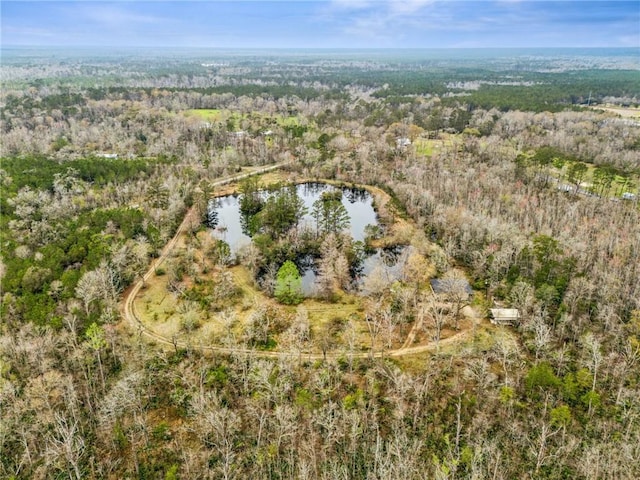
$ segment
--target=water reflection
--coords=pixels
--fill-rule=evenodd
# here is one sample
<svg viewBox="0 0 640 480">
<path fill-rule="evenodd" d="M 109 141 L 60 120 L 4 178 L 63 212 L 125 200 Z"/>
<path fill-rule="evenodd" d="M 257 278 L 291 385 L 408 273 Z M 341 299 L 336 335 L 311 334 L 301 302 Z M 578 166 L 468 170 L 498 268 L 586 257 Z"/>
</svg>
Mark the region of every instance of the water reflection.
<svg viewBox="0 0 640 480">
<path fill-rule="evenodd" d="M 342 191 L 341 201 L 348 214 L 350 222 L 348 232 L 356 243 L 356 250 L 360 260 L 352 263 L 351 273 L 355 286 L 360 286 L 364 280 L 378 266 L 391 280 L 400 278 L 402 269 L 399 259 L 404 248 L 403 246 L 366 251 L 364 245 L 368 225 L 380 226 L 373 205 L 373 198 L 367 190 L 355 188 L 341 188 L 318 182 L 310 182 L 296 185 L 296 192 L 305 205 L 307 212 L 300 220 L 298 227 L 316 229 L 315 221 L 311 214 L 314 202 L 318 200 L 324 191 Z M 212 229 L 212 235 L 227 242 L 234 256 L 243 247 L 251 243 L 251 238 L 256 232 L 255 218 L 243 216 L 240 211 L 239 195 L 229 195 L 210 200 L 206 225 Z M 304 295 L 310 296 L 316 293 L 316 280 L 317 276 L 316 259 L 311 255 L 302 255 L 295 261 L 301 272 Z M 266 198 L 270 193 L 265 190 L 262 194 Z"/>
</svg>

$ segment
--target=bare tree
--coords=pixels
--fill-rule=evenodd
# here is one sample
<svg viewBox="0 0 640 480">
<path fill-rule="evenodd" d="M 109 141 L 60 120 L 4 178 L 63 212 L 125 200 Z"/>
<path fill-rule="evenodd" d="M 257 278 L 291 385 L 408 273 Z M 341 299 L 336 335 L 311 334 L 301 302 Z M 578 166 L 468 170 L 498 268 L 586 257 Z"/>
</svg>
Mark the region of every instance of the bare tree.
<svg viewBox="0 0 640 480">
<path fill-rule="evenodd" d="M 79 280 L 75 290 L 75 294 L 83 303 L 85 311 L 85 315 L 88 316 L 90 312 L 90 305 L 101 296 L 99 275 L 94 271 L 88 271 Z"/>
<path fill-rule="evenodd" d="M 381 313 L 382 309 L 382 305 L 380 301 L 373 303 L 365 315 L 365 321 L 369 335 L 370 341 L 370 352 L 372 356 L 375 355 L 375 349 L 377 345 L 377 340 L 383 329 L 384 323 L 384 315 Z"/>
<path fill-rule="evenodd" d="M 603 359 L 601 351 L 601 344 L 590 331 L 583 336 L 582 340 L 585 356 L 587 360 L 587 364 L 592 375 L 592 380 L 591 393 L 594 394 L 597 381 L 598 372 Z M 591 414 L 592 408 L 593 395 L 592 394 L 589 398 L 588 414 Z"/>
<path fill-rule="evenodd" d="M 535 350 L 536 356 L 536 360 L 539 360 L 542 352 L 544 352 L 549 346 L 551 339 L 551 330 L 549 326 L 545 323 L 543 318 L 538 314 L 534 319 L 532 327 L 534 335 L 533 342 Z"/>
<path fill-rule="evenodd" d="M 419 307 L 419 315 L 420 315 L 429 319 L 430 323 L 434 330 L 433 338 L 436 343 L 436 351 L 439 351 L 439 344 L 443 327 L 448 317 L 447 312 L 448 308 L 440 300 L 437 295 L 433 293 L 424 295 L 421 303 Z"/>
<path fill-rule="evenodd" d="M 80 279 L 76 288 L 76 294 L 83 302 L 87 316 L 90 312 L 90 307 L 93 302 L 97 300 L 102 300 L 105 306 L 110 308 L 114 308 L 117 301 L 118 289 L 118 274 L 112 266 L 103 261 L 97 269 L 85 273 Z"/>
<path fill-rule="evenodd" d="M 71 421 L 63 416 L 56 413 L 55 418 L 54 430 L 47 436 L 47 449 L 46 456 L 50 465 L 59 470 L 66 471 L 70 478 L 80 480 L 84 477 L 81 467 L 81 460 L 86 447 L 84 438 L 81 435 L 79 428 L 78 421 Z"/>
<path fill-rule="evenodd" d="M 339 289 L 347 287 L 350 281 L 349 268 L 348 262 L 344 254 L 340 251 L 336 234 L 330 232 L 324 240 L 321 246 L 321 256 L 318 267 L 319 273 L 317 281 L 321 296 L 327 299 L 331 298 Z"/>
<path fill-rule="evenodd" d="M 512 362 L 519 357 L 520 354 L 519 347 L 515 339 L 511 336 L 507 330 L 501 329 L 495 337 L 495 342 L 493 346 L 493 349 L 502 366 L 504 374 L 504 385 L 509 387 L 509 367 Z"/>
<path fill-rule="evenodd" d="M 561 431 L 561 427 L 554 427 L 549 420 L 547 413 L 549 398 L 545 398 L 544 408 L 540 420 L 540 424 L 537 439 L 530 439 L 530 448 L 534 455 L 536 463 L 535 464 L 535 473 L 537 474 L 546 463 L 555 458 L 557 454 L 549 452 L 550 448 L 549 443 L 550 439 L 557 435 Z"/>
<path fill-rule="evenodd" d="M 196 426 L 198 436 L 205 445 L 215 450 L 219 458 L 215 469 L 220 477 L 226 480 L 230 480 L 238 477 L 239 470 L 236 440 L 241 430 L 241 420 L 239 416 L 228 408 L 220 406 L 220 401 L 214 394 L 197 397 L 193 404 L 194 413 L 199 417 Z"/>
<path fill-rule="evenodd" d="M 463 273 L 458 270 L 450 270 L 444 274 L 444 275 L 440 281 L 440 287 L 445 297 L 453 306 L 454 329 L 458 329 L 458 323 L 461 309 L 468 300 L 470 295 L 468 282 Z"/>
<path fill-rule="evenodd" d="M 290 326 L 283 333 L 280 337 L 280 342 L 284 348 L 290 350 L 300 361 L 302 358 L 302 351 L 304 350 L 305 346 L 311 339 L 308 312 L 304 306 L 300 305 L 296 308 L 296 313 Z"/>
</svg>

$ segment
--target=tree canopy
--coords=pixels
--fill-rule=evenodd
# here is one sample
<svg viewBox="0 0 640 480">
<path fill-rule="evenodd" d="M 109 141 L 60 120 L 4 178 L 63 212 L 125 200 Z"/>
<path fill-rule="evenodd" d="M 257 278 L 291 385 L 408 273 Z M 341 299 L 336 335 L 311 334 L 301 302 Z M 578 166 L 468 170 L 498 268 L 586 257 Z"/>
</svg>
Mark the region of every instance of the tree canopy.
<svg viewBox="0 0 640 480">
<path fill-rule="evenodd" d="M 302 282 L 300 274 L 295 264 L 291 261 L 287 261 L 279 268 L 277 275 L 276 286 L 274 295 L 282 304 L 293 305 L 300 303 L 304 297 L 302 290 Z"/>
<path fill-rule="evenodd" d="M 342 193 L 339 189 L 322 193 L 319 199 L 314 202 L 313 206 L 312 215 L 315 219 L 318 230 L 324 234 L 333 233 L 338 233 L 348 228 L 350 221 L 348 212 L 342 203 Z"/>
<path fill-rule="evenodd" d="M 267 199 L 264 206 L 259 215 L 259 220 L 261 228 L 273 238 L 277 238 L 281 237 L 297 224 L 301 217 L 306 213 L 306 209 L 302 200 L 297 194 L 295 186 L 279 189 Z"/>
</svg>

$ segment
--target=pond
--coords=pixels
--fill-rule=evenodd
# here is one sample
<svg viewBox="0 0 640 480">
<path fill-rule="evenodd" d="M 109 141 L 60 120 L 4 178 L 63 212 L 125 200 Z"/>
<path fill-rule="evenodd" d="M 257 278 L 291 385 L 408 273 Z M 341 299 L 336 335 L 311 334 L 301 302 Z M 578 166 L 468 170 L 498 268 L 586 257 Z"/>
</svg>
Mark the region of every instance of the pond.
<svg viewBox="0 0 640 480">
<path fill-rule="evenodd" d="M 365 242 L 367 225 L 379 226 L 378 218 L 373 205 L 373 198 L 367 190 L 347 187 L 338 187 L 318 182 L 310 182 L 297 185 L 296 192 L 305 205 L 307 212 L 297 225 L 316 229 L 315 221 L 311 214 L 314 202 L 318 200 L 323 192 L 338 191 L 342 192 L 341 202 L 349 216 L 349 225 L 348 232 L 354 241 Z M 241 221 L 240 204 L 240 196 L 236 194 L 213 198 L 209 204 L 209 225 L 212 229 L 213 236 L 227 242 L 234 256 L 243 247 L 251 244 L 251 237 L 246 233 Z M 404 260 L 403 247 L 396 247 L 389 249 L 379 249 L 367 253 L 354 281 L 358 285 L 362 286 L 367 276 L 375 270 L 392 280 L 400 277 Z M 303 290 L 307 297 L 316 293 L 315 283 L 317 274 L 313 258 L 302 258 L 296 261 L 301 272 Z M 268 196 L 268 192 L 263 192 L 264 197 Z"/>
</svg>

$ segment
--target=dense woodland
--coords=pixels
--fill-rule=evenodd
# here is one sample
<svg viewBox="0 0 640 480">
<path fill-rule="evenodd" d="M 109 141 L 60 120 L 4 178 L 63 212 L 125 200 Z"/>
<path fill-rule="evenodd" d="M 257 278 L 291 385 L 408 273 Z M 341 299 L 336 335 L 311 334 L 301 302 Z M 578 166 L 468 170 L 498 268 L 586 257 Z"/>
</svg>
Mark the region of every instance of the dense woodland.
<svg viewBox="0 0 640 480">
<path fill-rule="evenodd" d="M 635 53 L 512 54 L 482 59 L 361 54 L 232 54 L 125 58 L 69 56 L 43 60 L 37 52 L 21 51 L 3 58 L 1 99 L 0 232 L 0 475 L 4 478 L 184 478 L 340 478 L 383 479 L 640 478 L 640 117 L 640 80 Z M 484 318 L 495 304 L 520 309 L 521 320 L 512 327 L 492 326 L 484 319 L 483 334 L 443 349 L 405 357 L 333 355 L 306 361 L 295 344 L 280 345 L 274 357 L 260 356 L 261 350 L 208 355 L 194 347 L 157 345 L 122 321 L 122 294 L 147 271 L 192 206 L 204 222 L 189 234 L 207 231 L 206 205 L 218 180 L 250 167 L 277 164 L 292 176 L 377 186 L 390 196 L 394 214 L 414 224 L 434 244 L 419 271 L 462 271 L 475 291 L 470 306 Z M 330 305 L 346 286 L 356 252 L 337 235 L 344 220 L 329 195 L 315 208 L 323 236 L 305 244 L 296 224 L 301 208 L 292 194 L 258 197 L 259 181 L 254 176 L 239 185 L 249 228 L 255 229 L 257 251 L 238 260 L 271 272 L 273 282 L 261 290 L 283 304 L 303 301 L 282 286 L 299 249 L 310 248 L 320 257 L 340 259 L 325 267 L 323 301 Z M 457 315 L 433 303 L 413 275 L 367 293 L 368 314 L 401 324 L 421 316 L 426 323 L 458 329 Z M 348 329 L 342 327 L 315 338 L 301 320 L 285 327 L 320 352 L 332 336 L 347 343 Z M 611 107 L 627 108 L 623 117 Z"/>
</svg>

